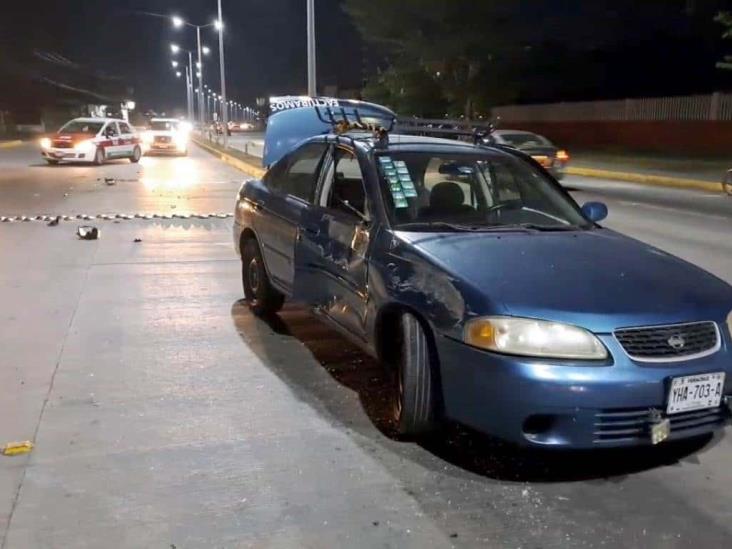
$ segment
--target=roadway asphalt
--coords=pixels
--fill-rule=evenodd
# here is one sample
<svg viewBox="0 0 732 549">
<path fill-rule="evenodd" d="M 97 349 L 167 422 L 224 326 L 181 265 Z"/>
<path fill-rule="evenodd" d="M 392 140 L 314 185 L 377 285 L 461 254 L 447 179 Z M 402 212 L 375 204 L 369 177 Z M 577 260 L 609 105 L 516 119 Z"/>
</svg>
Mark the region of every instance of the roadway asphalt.
<svg viewBox="0 0 732 549">
<path fill-rule="evenodd" d="M 453 425 L 440 439 L 419 445 L 390 438 L 384 418 L 384 378 L 378 365 L 294 305 L 269 324 L 252 316 L 240 301 L 239 263 L 231 247 L 230 218 L 91 220 L 102 230 L 99 241 L 82 241 L 75 238 L 76 220 L 50 227 L 41 221 L 0 223 L 0 441 L 33 439 L 37 446 L 28 456 L 0 457 L 0 548 L 5 549 L 45 547 L 420 547 L 724 547 L 732 534 L 732 470 L 729 466 L 730 439 L 723 436 L 705 444 L 668 445 L 642 451 L 550 454 L 520 451 Z M 139 166 L 122 161 L 101 167 L 45 167 L 31 146 L 0 150 L 0 215 L 7 215 L 230 212 L 241 174 L 195 148 L 189 158 L 145 158 Z M 611 207 L 607 224 L 702 265 L 732 283 L 732 245 L 729 238 L 732 199 L 715 195 L 571 178 L 566 181 L 580 201 L 602 199 Z"/>
</svg>

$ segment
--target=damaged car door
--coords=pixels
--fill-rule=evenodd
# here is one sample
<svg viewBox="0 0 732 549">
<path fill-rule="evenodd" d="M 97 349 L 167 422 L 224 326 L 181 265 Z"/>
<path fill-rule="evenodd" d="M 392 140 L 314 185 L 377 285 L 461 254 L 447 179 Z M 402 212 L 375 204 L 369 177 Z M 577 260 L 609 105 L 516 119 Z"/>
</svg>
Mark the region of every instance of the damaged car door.
<svg viewBox="0 0 732 549">
<path fill-rule="evenodd" d="M 265 183 L 270 192 L 268 196 L 262 198 L 257 205 L 264 214 L 257 217 L 257 231 L 261 239 L 263 254 L 271 276 L 278 285 L 289 291 L 292 287 L 294 274 L 293 259 L 293 250 L 302 213 L 310 207 L 314 197 L 316 184 L 322 160 L 327 147 L 327 143 L 309 143 L 294 152 L 288 157 L 282 159 L 265 177 Z"/>
<path fill-rule="evenodd" d="M 332 156 L 326 161 L 315 204 L 303 212 L 295 248 L 295 278 L 294 295 L 296 299 L 307 302 L 340 326 L 361 339 L 365 338 L 365 320 L 367 300 L 368 251 L 371 240 L 372 223 L 362 172 L 356 152 L 350 147 L 340 144 L 334 147 Z"/>
</svg>

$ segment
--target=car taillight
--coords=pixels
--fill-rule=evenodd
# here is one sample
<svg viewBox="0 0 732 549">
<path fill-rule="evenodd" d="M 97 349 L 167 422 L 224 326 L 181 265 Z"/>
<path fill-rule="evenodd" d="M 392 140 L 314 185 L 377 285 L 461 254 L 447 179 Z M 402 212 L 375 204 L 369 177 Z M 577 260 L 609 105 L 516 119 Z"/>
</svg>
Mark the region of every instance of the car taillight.
<svg viewBox="0 0 732 549">
<path fill-rule="evenodd" d="M 556 155 L 557 160 L 565 161 L 565 162 L 569 160 L 569 155 L 566 150 L 559 150 Z"/>
</svg>

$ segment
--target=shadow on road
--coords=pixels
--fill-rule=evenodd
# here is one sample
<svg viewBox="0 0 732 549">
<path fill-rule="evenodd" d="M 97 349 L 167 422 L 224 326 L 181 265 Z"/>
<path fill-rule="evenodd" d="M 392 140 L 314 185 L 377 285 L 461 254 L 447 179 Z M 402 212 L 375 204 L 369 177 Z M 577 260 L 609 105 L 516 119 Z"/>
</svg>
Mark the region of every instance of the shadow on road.
<svg viewBox="0 0 732 549">
<path fill-rule="evenodd" d="M 265 320 L 252 315 L 244 301 L 237 301 L 231 308 L 232 319 L 239 335 L 271 371 L 288 384 L 298 396 L 333 419 L 397 453 L 428 468 L 434 467 L 433 461 L 411 450 L 414 443 L 399 444 L 390 422 L 388 410 L 390 382 L 381 365 L 302 308 L 287 305 L 278 315 Z M 482 434 L 460 425 L 448 424 L 437 434 L 418 445 L 440 459 L 441 464 L 448 462 L 464 470 L 487 478 L 520 482 L 558 482 L 596 480 L 617 482 L 627 475 L 662 466 L 674 465 L 683 460 L 697 461 L 695 454 L 709 444 L 711 436 L 654 447 L 626 449 L 602 449 L 590 451 L 549 451 L 521 448 Z M 358 394 L 361 410 L 355 410 L 351 400 L 344 398 L 340 385 Z M 322 368 L 312 368 L 312 359 L 316 360 Z M 364 421 L 363 412 L 369 417 Z"/>
</svg>

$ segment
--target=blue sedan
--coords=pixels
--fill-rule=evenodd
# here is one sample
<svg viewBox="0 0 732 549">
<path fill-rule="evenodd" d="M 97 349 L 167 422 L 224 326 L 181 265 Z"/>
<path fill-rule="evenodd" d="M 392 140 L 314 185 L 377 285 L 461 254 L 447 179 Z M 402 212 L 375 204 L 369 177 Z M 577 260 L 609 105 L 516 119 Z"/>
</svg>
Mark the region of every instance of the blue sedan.
<svg viewBox="0 0 732 549">
<path fill-rule="evenodd" d="M 513 148 L 390 133 L 394 114 L 373 104 L 292 97 L 275 102 L 267 128 L 264 178 L 243 183 L 236 203 L 234 244 L 242 259 L 243 294 L 256 315 L 274 314 L 287 298 L 304 303 L 352 341 L 380 359 L 392 374 L 391 411 L 398 432 L 411 437 L 428 433 L 444 419 L 461 422 L 489 434 L 524 445 L 577 448 L 641 445 L 708 434 L 722 427 L 729 418 L 732 389 L 732 287 L 708 273 L 665 252 L 598 225 L 608 212 L 600 202 L 579 206 L 537 162 Z"/>
</svg>

